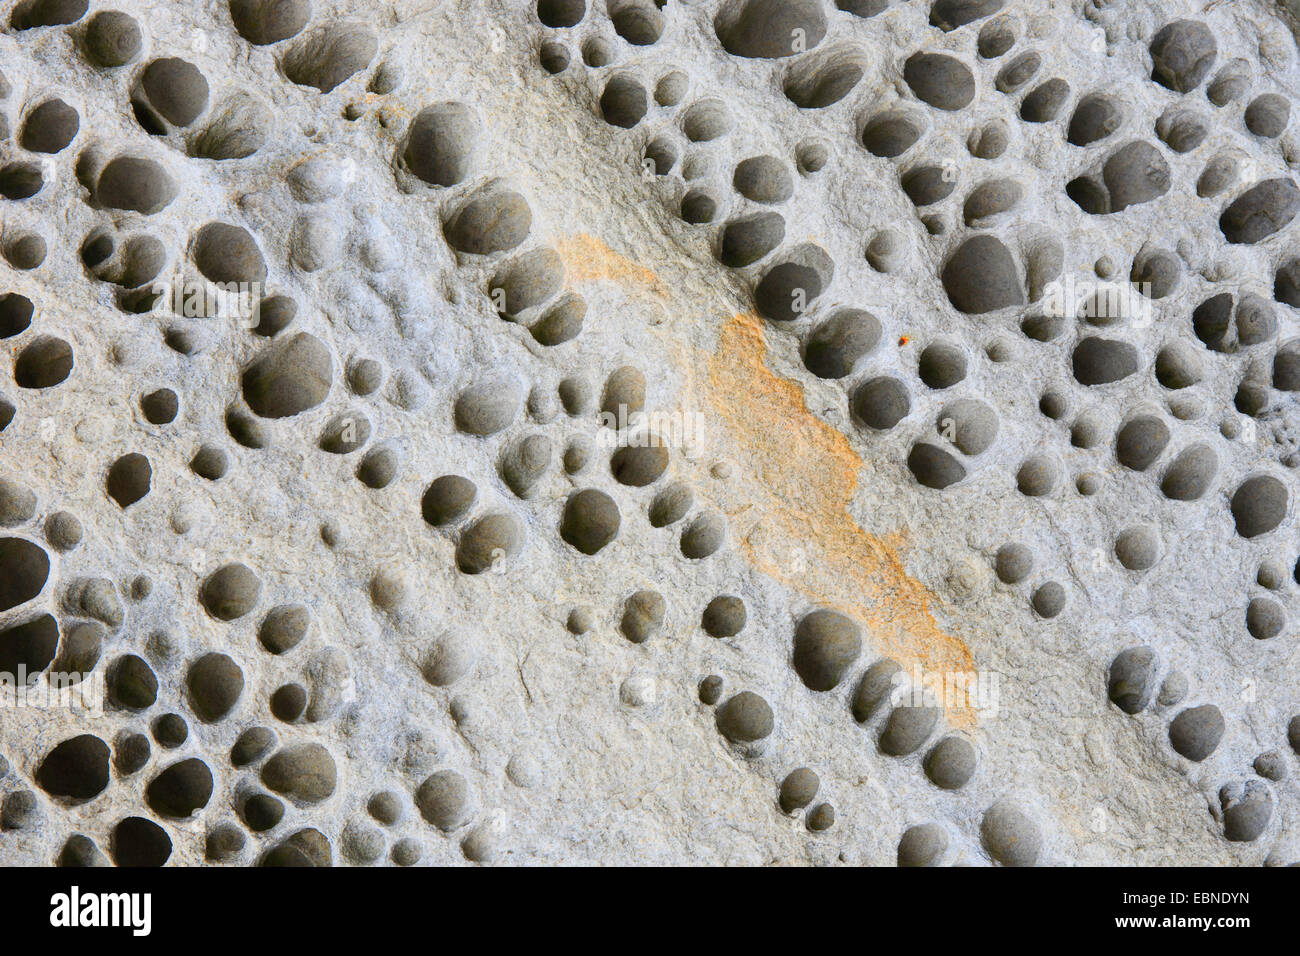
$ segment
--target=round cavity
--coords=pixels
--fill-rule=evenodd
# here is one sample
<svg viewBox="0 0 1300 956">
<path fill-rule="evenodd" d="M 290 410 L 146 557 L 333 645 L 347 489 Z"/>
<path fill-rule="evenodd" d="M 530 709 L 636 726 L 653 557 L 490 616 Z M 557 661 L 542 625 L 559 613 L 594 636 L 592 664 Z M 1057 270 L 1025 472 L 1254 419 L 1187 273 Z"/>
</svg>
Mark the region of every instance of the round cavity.
<svg viewBox="0 0 1300 956">
<path fill-rule="evenodd" d="M 142 35 L 138 22 L 127 14 L 115 11 L 99 11 L 88 21 L 84 42 L 87 54 L 92 63 L 103 68 L 115 68 L 133 61 L 140 53 L 142 46 Z"/>
<path fill-rule="evenodd" d="M 929 105 L 944 111 L 960 110 L 970 104 L 975 94 L 975 82 L 973 73 L 966 65 L 956 58 L 940 53 L 916 52 L 904 64 L 903 79 L 918 98 Z"/>
<path fill-rule="evenodd" d="M 611 77 L 605 88 L 600 100 L 601 113 L 607 123 L 625 129 L 629 129 L 637 125 L 645 115 L 648 106 L 646 92 L 637 80 L 627 75 L 617 75 Z"/>
<path fill-rule="evenodd" d="M 1203 363 L 1196 350 L 1186 343 L 1174 342 L 1160 350 L 1156 357 L 1155 368 L 1155 376 L 1161 386 L 1170 390 L 1183 389 L 1197 384 L 1203 376 Z"/>
<path fill-rule="evenodd" d="M 930 443 L 918 442 L 913 447 L 907 459 L 907 464 L 915 479 L 925 487 L 937 490 L 941 490 L 962 480 L 966 475 L 966 468 L 956 457 L 944 449 Z"/>
<path fill-rule="evenodd" d="M 905 385 L 898 379 L 885 376 L 871 379 L 858 386 L 851 399 L 851 407 L 856 418 L 870 428 L 880 430 L 892 429 L 909 413 L 911 404 L 910 396 Z"/>
<path fill-rule="evenodd" d="M 44 238 L 36 234 L 23 234 L 5 243 L 3 253 L 6 260 L 16 269 L 23 271 L 28 271 L 38 268 L 45 260 L 48 248 Z"/>
<path fill-rule="evenodd" d="M 1016 43 L 1015 24 L 1010 16 L 1001 16 L 987 22 L 981 27 L 977 40 L 977 49 L 980 56 L 985 59 L 996 59 L 1008 52 Z"/>
<path fill-rule="evenodd" d="M 563 43 L 555 41 L 545 41 L 539 49 L 539 63 L 545 71 L 553 76 L 563 72 L 569 67 L 571 60 L 570 53 Z"/>
<path fill-rule="evenodd" d="M 67 379 L 73 370 L 74 358 L 70 345 L 61 339 L 51 336 L 39 336 L 29 341 L 18 355 L 13 367 L 15 383 L 25 389 L 43 389 L 57 386 Z"/>
<path fill-rule="evenodd" d="M 1021 104 L 1020 117 L 1027 122 L 1036 123 L 1046 123 L 1056 119 L 1070 94 L 1070 85 L 1062 78 L 1053 78 L 1037 87 L 1026 96 Z"/>
<path fill-rule="evenodd" d="M 660 176 L 667 175 L 676 164 L 678 156 L 675 144 L 669 139 L 665 137 L 660 137 L 647 144 L 644 155 L 643 168 L 648 174 Z"/>
<path fill-rule="evenodd" d="M 985 349 L 985 353 L 992 362 L 999 364 L 1015 360 L 1017 353 L 1014 345 L 1010 340 L 1000 339 L 989 343 Z"/>
<path fill-rule="evenodd" d="M 10 293 L 0 296 L 0 339 L 16 337 L 30 327 L 35 311 L 33 301 L 18 293 Z"/>
<path fill-rule="evenodd" d="M 818 324 L 809 335 L 804 347 L 805 366 L 820 378 L 836 379 L 848 376 L 860 360 L 877 346 L 881 336 L 881 323 L 872 315 L 862 310 L 844 308 Z"/>
<path fill-rule="evenodd" d="M 903 244 L 896 232 L 888 229 L 882 229 L 871 238 L 865 250 L 865 257 L 871 267 L 879 272 L 888 274 L 897 271 L 902 263 L 903 255 Z"/>
<path fill-rule="evenodd" d="M 1023 463 L 1016 475 L 1017 489 L 1026 496 L 1039 497 L 1051 494 L 1058 485 L 1060 476 L 1060 467 L 1055 460 L 1047 456 L 1033 456 Z"/>
<path fill-rule="evenodd" d="M 1138 571 L 1147 570 L 1155 565 L 1159 559 L 1160 545 L 1159 538 L 1153 527 L 1139 526 L 1127 529 L 1120 533 L 1115 542 L 1115 554 L 1122 566 L 1129 570 Z"/>
<path fill-rule="evenodd" d="M 689 79 L 686 74 L 679 71 L 673 71 L 661 77 L 656 86 L 655 93 L 655 100 L 661 106 L 670 108 L 679 104 L 684 98 L 689 88 Z"/>
<path fill-rule="evenodd" d="M 789 199 L 793 193 L 793 182 L 785 163 L 773 156 L 761 155 L 742 160 L 736 167 L 733 176 L 733 187 L 743 196 L 752 201 L 764 204 L 779 204 Z"/>
<path fill-rule="evenodd" d="M 809 141 L 799 145 L 796 151 L 796 159 L 797 167 L 801 174 L 806 176 L 814 174 L 822 170 L 829 160 L 829 148 L 821 142 Z"/>
<path fill-rule="evenodd" d="M 583 20 L 586 12 L 586 0 L 537 0 L 536 7 L 537 15 L 542 24 L 548 27 L 560 29 L 573 27 Z"/>
<path fill-rule="evenodd" d="M 1059 615 L 1066 605 L 1066 593 L 1064 588 L 1059 582 L 1049 581 L 1040 586 L 1034 593 L 1031 602 L 1033 608 L 1041 617 L 1050 619 Z"/>
<path fill-rule="evenodd" d="M 977 399 L 960 399 L 947 404 L 939 413 L 936 420 L 936 428 L 939 434 L 958 448 L 964 455 L 973 456 L 982 454 L 991 447 L 996 438 L 1000 423 L 997 414 L 991 406 Z"/>
<path fill-rule="evenodd" d="M 704 225 L 718 219 L 718 201 L 706 190 L 694 189 L 681 198 L 681 220 L 693 225 Z"/>
<path fill-rule="evenodd" d="M 905 112 L 896 110 L 873 117 L 864 127 L 861 138 L 863 144 L 873 155 L 883 158 L 896 158 L 909 150 L 921 137 L 923 130 L 920 120 Z"/>
<path fill-rule="evenodd" d="M 606 66 L 613 62 L 614 52 L 612 45 L 598 37 L 592 37 L 583 43 L 581 50 L 584 63 L 589 67 L 598 68 Z"/>
<path fill-rule="evenodd" d="M 168 424 L 176 418 L 179 410 L 179 400 L 175 392 L 167 388 L 161 388 L 143 395 L 140 400 L 141 409 L 147 421 L 155 425 Z"/>
<path fill-rule="evenodd" d="M 1286 571 L 1280 562 L 1270 559 L 1266 559 L 1258 566 L 1256 579 L 1258 584 L 1270 590 L 1278 590 L 1284 582 Z"/>
<path fill-rule="evenodd" d="M 1071 444 L 1075 447 L 1086 449 L 1098 447 L 1106 440 L 1106 427 L 1104 417 L 1100 411 L 1087 411 L 1079 415 L 1071 427 Z"/>
<path fill-rule="evenodd" d="M 682 130 L 691 142 L 710 142 L 723 136 L 731 130 L 732 120 L 729 111 L 721 100 L 713 99 L 697 102 L 687 109 L 682 118 Z"/>
<path fill-rule="evenodd" d="M 1236 524 L 1237 533 L 1244 538 L 1252 538 L 1271 531 L 1280 525 L 1286 516 L 1288 505 L 1288 492 L 1285 484 L 1277 478 L 1270 475 L 1255 475 L 1242 482 L 1231 499 L 1231 511 Z"/>
<path fill-rule="evenodd" d="M 1258 597 L 1251 600 L 1247 608 L 1246 619 L 1248 632 L 1258 640 L 1266 640 L 1278 635 L 1286 625 L 1286 613 L 1281 603 L 1269 597 Z"/>
<path fill-rule="evenodd" d="M 1249 104 L 1243 117 L 1247 128 L 1252 134 L 1264 138 L 1275 138 L 1281 135 L 1289 123 L 1290 103 L 1284 96 L 1274 93 L 1264 93 Z"/>
<path fill-rule="evenodd" d="M 967 373 L 967 360 L 962 350 L 953 344 L 942 342 L 936 342 L 927 346 L 920 355 L 918 373 L 922 381 L 929 387 L 936 390 L 945 389 L 957 384 L 965 378 Z"/>
<path fill-rule="evenodd" d="M 986 160 L 993 160 L 999 158 L 1006 150 L 1009 144 L 1009 133 L 1006 124 L 1001 121 L 994 121 L 973 132 L 967 140 L 967 148 L 971 155 L 976 158 Z"/>
<path fill-rule="evenodd" d="M 1145 471 L 1160 457 L 1168 443 L 1171 434 L 1168 426 L 1162 419 L 1149 415 L 1141 415 L 1124 424 L 1116 433 L 1116 456 L 1120 464 L 1135 471 Z"/>
<path fill-rule="evenodd" d="M 1060 420 L 1068 410 L 1068 401 L 1064 395 L 1058 392 L 1049 390 L 1040 397 L 1039 406 L 1040 412 L 1046 417 L 1053 420 Z"/>
<path fill-rule="evenodd" d="M 999 549 L 995 558 L 995 568 L 997 575 L 1002 582 L 1008 584 L 1015 584 L 1025 579 L 1032 572 L 1034 564 L 1033 553 L 1028 546 L 1017 543 L 1008 543 Z"/>
<path fill-rule="evenodd" d="M 825 36 L 828 28 L 826 15 L 820 0 L 746 0 L 746 3 L 725 3 L 714 24 L 715 31 L 724 49 L 730 54 L 737 57 L 776 59 L 799 55 L 817 46 Z"/>
<path fill-rule="evenodd" d="M 783 85 L 784 92 L 788 99 L 801 109 L 814 110 L 830 107 L 844 99 L 857 85 L 865 73 L 866 63 L 855 53 L 842 49 L 819 58 L 800 58 L 786 75 Z"/>
<path fill-rule="evenodd" d="M 900 185 L 914 205 L 918 207 L 927 206 L 941 201 L 951 194 L 956 185 L 956 179 L 946 168 L 933 165 L 923 165 L 909 170 L 900 177 Z"/>
</svg>

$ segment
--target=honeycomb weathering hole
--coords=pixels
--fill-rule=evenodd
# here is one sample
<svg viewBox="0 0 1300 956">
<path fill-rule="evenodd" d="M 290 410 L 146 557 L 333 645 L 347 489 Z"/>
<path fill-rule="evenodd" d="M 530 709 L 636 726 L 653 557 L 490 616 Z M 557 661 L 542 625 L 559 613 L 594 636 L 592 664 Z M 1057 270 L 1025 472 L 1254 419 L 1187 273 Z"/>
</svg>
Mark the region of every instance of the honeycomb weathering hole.
<svg viewBox="0 0 1300 956">
<path fill-rule="evenodd" d="M 821 42 L 827 31 L 827 20 L 822 4 L 813 0 L 728 0 L 722 7 L 715 22 L 715 29 L 724 49 L 734 56 L 749 58 L 785 58 L 810 50 Z"/>
</svg>

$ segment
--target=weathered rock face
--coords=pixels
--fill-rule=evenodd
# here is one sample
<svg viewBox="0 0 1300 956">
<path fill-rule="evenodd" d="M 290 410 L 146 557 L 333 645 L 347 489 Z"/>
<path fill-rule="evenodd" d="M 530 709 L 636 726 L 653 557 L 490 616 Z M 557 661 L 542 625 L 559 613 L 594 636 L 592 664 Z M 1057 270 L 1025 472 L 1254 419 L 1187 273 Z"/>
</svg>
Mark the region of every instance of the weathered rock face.
<svg viewBox="0 0 1300 956">
<path fill-rule="evenodd" d="M 24 0 L 0 37 L 0 254 L 0 668 L 26 696 L 0 718 L 0 860 L 16 863 L 347 865 L 476 863 L 1249 864 L 1298 861 L 1300 698 L 1293 670 L 1297 598 L 1296 467 L 1300 462 L 1300 268 L 1291 91 L 1300 79 L 1293 4 L 1094 3 L 844 0 L 396 2 L 382 29 L 367 4 L 283 0 L 95 5 Z"/>
</svg>

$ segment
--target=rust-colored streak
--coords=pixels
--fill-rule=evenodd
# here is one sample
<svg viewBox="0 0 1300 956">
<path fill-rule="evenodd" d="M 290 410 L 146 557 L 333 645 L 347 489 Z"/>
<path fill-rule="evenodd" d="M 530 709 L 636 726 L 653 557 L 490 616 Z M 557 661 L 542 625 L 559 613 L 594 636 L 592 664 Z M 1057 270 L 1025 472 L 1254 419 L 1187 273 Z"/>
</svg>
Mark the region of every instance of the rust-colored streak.
<svg viewBox="0 0 1300 956">
<path fill-rule="evenodd" d="M 865 623 L 875 650 L 898 661 L 909 672 L 914 664 L 929 674 L 967 674 L 975 669 L 967 644 L 941 629 L 930 610 L 938 598 L 905 570 L 901 554 L 907 543 L 906 529 L 883 536 L 867 533 L 849 515 L 862 463 L 842 433 L 815 417 L 807 408 L 800 384 L 776 375 L 767 367 L 765 329 L 756 314 L 737 315 L 724 326 L 715 352 L 707 358 L 706 400 L 697 406 L 718 416 L 736 456 L 744 465 L 737 476 L 739 507 L 732 511 L 742 552 L 753 566 L 816 603 L 835 607 Z M 667 291 L 657 274 L 613 250 L 601 239 L 588 234 L 573 234 L 554 243 L 566 267 L 569 286 L 590 281 L 607 281 L 667 298 Z M 954 728 L 970 728 L 976 719 L 973 708 L 948 708 L 947 719 Z M 685 355 L 681 366 L 688 375 L 694 363 Z"/>
<path fill-rule="evenodd" d="M 970 649 L 959 639 L 943 631 L 930 612 L 937 598 L 905 570 L 900 553 L 907 541 L 906 530 L 883 536 L 869 534 L 851 518 L 848 509 L 856 490 L 862 461 L 840 432 L 809 413 L 799 384 L 774 374 L 767 366 L 765 331 L 757 315 L 734 316 L 723 328 L 718 346 L 708 363 L 708 408 L 718 412 L 738 457 L 745 463 L 737 479 L 745 484 L 741 491 L 753 506 L 745 511 L 737 535 L 748 560 L 758 569 L 819 604 L 835 607 L 865 623 L 875 650 L 898 661 L 908 671 L 916 664 L 928 673 L 967 673 L 975 669 Z M 955 728 L 974 724 L 974 711 L 966 707 L 950 709 L 946 717 Z M 757 520 L 750 526 L 744 522 L 753 515 Z"/>
<path fill-rule="evenodd" d="M 662 296 L 665 292 L 662 282 L 653 271 L 615 252 L 600 238 L 584 233 L 579 233 L 559 239 L 555 245 L 566 269 L 568 283 L 572 285 L 595 281 L 609 281 L 628 287 L 640 287 L 656 295 Z"/>
</svg>

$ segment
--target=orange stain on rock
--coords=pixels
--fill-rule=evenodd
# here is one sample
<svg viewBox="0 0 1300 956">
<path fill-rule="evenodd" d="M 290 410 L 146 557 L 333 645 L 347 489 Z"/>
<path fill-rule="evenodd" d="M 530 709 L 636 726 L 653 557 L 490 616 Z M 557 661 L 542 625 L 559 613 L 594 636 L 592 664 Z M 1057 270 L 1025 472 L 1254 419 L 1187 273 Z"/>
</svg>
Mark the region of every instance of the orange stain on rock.
<svg viewBox="0 0 1300 956">
<path fill-rule="evenodd" d="M 929 673 L 973 673 L 973 655 L 962 640 L 943 631 L 930 612 L 939 599 L 905 570 L 901 554 L 907 543 L 906 531 L 880 536 L 867 533 L 849 516 L 862 462 L 842 433 L 810 414 L 799 385 L 772 372 L 766 365 L 766 336 L 760 318 L 751 314 L 733 317 L 723 329 L 717 349 L 708 361 L 708 407 L 719 414 L 738 459 L 746 464 L 737 478 L 750 505 L 743 513 L 758 520 L 749 528 L 741 518 L 736 535 L 748 560 L 755 567 L 818 604 L 834 607 L 865 623 L 875 650 L 898 661 L 909 672 L 914 664 Z M 948 709 L 949 724 L 967 729 L 975 723 L 974 711 L 966 706 Z"/>
<path fill-rule="evenodd" d="M 628 286 L 640 286 L 657 295 L 663 295 L 665 290 L 659 277 L 651 270 L 615 252 L 600 238 L 584 233 L 563 237 L 554 244 L 565 266 L 569 284 L 596 281 L 609 281 Z"/>
<path fill-rule="evenodd" d="M 964 641 L 942 630 L 930 611 L 939 599 L 906 571 L 901 556 L 908 542 L 906 530 L 882 536 L 867 533 L 849 515 L 862 463 L 843 434 L 808 411 L 799 383 L 775 375 L 766 365 L 766 335 L 761 320 L 753 313 L 735 316 L 724 326 L 716 351 L 706 358 L 705 408 L 718 415 L 737 458 L 746 464 L 735 480 L 741 500 L 731 512 L 742 551 L 753 566 L 817 604 L 835 607 L 864 623 L 876 651 L 897 661 L 909 672 L 914 664 L 930 674 L 968 674 L 974 672 L 974 658 Z M 609 281 L 667 298 L 667 291 L 655 272 L 613 251 L 602 239 L 586 234 L 575 234 L 554 243 L 567 270 L 568 282 Z M 975 724 L 975 711 L 969 707 L 947 708 L 949 725 L 966 730 Z M 682 371 L 690 376 L 696 358 L 667 343 L 678 355 Z"/>
</svg>

